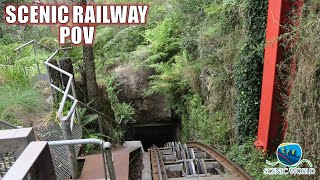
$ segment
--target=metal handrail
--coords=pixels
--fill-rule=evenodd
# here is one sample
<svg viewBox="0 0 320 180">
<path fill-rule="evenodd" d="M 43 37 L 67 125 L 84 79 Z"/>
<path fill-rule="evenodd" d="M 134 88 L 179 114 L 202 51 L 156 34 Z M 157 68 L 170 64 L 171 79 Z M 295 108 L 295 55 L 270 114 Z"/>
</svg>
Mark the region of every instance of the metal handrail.
<svg viewBox="0 0 320 180">
<path fill-rule="evenodd" d="M 49 146 L 60 146 L 69 145 L 88 144 L 93 144 L 100 145 L 103 162 L 104 171 L 105 179 L 107 180 L 107 167 L 110 177 L 111 180 L 116 180 L 116 179 L 113 162 L 112 159 L 111 148 L 111 144 L 110 142 L 106 142 L 102 140 L 98 139 L 75 139 L 73 140 L 68 140 L 56 141 L 52 141 L 48 142 Z M 106 164 L 107 162 L 107 166 L 106 168 Z"/>
<path fill-rule="evenodd" d="M 66 47 L 55 50 L 39 43 L 34 40 L 32 40 L 16 48 L 15 51 L 17 51 L 26 46 L 32 44 L 36 44 L 41 46 L 49 50 L 54 51 L 52 55 L 46 60 L 44 64 L 46 65 L 48 76 L 49 74 L 49 80 L 50 86 L 52 89 L 52 91 L 56 90 L 61 93 L 63 94 L 63 98 L 60 104 L 57 114 L 58 119 L 62 121 L 68 120 L 71 116 L 71 121 L 70 126 L 72 130 L 74 119 L 74 115 L 76 107 L 76 105 L 81 105 L 79 106 L 84 107 L 95 113 L 116 123 L 116 126 L 120 124 L 113 119 L 94 109 L 89 106 L 78 100 L 77 101 L 76 94 L 75 85 L 73 79 L 74 78 L 72 74 L 50 63 L 49 61 L 56 55 L 61 51 L 70 49 L 73 47 Z M 65 89 L 66 90 L 63 90 L 53 84 L 52 84 L 50 76 L 49 68 L 48 67 L 52 68 L 67 76 L 69 76 L 68 83 Z M 67 97 L 74 101 L 72 106 L 68 112 L 66 116 L 63 116 L 63 111 L 66 101 Z M 76 111 L 77 118 L 80 124 L 81 124 L 81 120 L 77 112 Z M 102 129 L 102 125 L 99 121 L 99 126 L 100 132 Z M 69 94 L 70 88 L 71 85 L 72 95 Z"/>
<path fill-rule="evenodd" d="M 32 40 L 28 42 L 24 44 L 23 44 L 15 49 L 14 51 L 20 50 L 22 48 L 36 41 Z"/>
<path fill-rule="evenodd" d="M 78 101 L 77 105 L 79 105 L 79 106 L 87 109 L 94 113 L 98 114 L 98 115 L 110 120 L 116 122 L 117 124 L 115 125 L 119 125 L 120 124 L 113 119 L 107 116 L 93 108 L 80 101 Z M 60 92 L 64 94 L 65 91 L 62 90 L 56 86 L 52 84 L 51 87 Z M 72 95 L 68 94 L 68 98 L 70 98 L 72 100 L 76 100 Z"/>
<path fill-rule="evenodd" d="M 56 50 L 55 49 L 53 53 L 44 63 L 47 68 L 47 72 L 49 76 L 50 86 L 54 85 L 52 84 L 48 67 L 50 67 L 69 77 L 69 79 L 67 85 L 63 94 L 63 97 L 60 103 L 59 108 L 57 114 L 58 119 L 61 121 L 65 121 L 71 119 L 70 127 L 72 131 L 73 126 L 75 111 L 78 101 L 76 98 L 76 94 L 75 87 L 72 74 L 66 71 L 65 71 L 58 67 L 53 65 L 49 61 L 55 56 L 62 50 L 67 50 L 71 48 L 72 47 L 65 47 L 67 48 L 63 48 Z M 71 87 L 73 97 L 74 97 L 72 106 L 69 110 L 66 116 L 63 115 L 63 112 L 70 89 Z M 46 48 L 50 50 L 54 50 L 53 49 L 36 42 L 35 40 L 32 40 L 16 48 L 15 51 L 17 51 L 28 45 L 36 43 L 36 44 Z M 81 120 L 78 114 L 77 113 L 77 118 L 80 124 L 81 124 Z M 58 88 L 58 89 L 62 90 L 59 88 Z"/>
<path fill-rule="evenodd" d="M 109 145 L 104 147 L 102 141 L 96 141 L 83 139 L 81 140 L 72 140 L 72 134 L 71 132 L 73 127 L 75 112 L 80 125 L 81 121 L 77 112 L 76 111 L 76 107 L 78 103 L 83 105 L 85 103 L 79 103 L 76 96 L 76 91 L 74 81 L 74 76 L 70 73 L 50 63 L 50 60 L 61 51 L 70 49 L 71 47 L 63 48 L 54 51 L 53 53 L 44 63 L 46 67 L 49 78 L 49 83 L 52 91 L 57 90 L 64 95 L 63 96 L 58 109 L 57 114 L 58 119 L 61 121 L 62 125 L 63 136 L 65 140 L 58 142 L 51 142 L 48 144 L 55 145 L 68 145 L 67 151 L 70 155 L 68 160 L 70 165 L 70 171 L 73 178 L 77 178 L 79 175 L 78 166 L 73 145 L 76 144 L 100 144 L 102 149 L 102 155 L 104 156 L 104 152 L 103 149 L 111 147 Z M 51 81 L 51 75 L 49 69 L 49 67 L 69 77 L 68 82 L 66 86 L 64 91 L 58 87 L 54 85 Z M 109 171 L 111 179 L 115 179 L 115 176 L 113 167 L 111 151 L 107 150 L 106 153 L 107 161 L 111 163 Z M 64 110 L 67 98 L 73 99 L 73 103 L 66 116 L 63 115 L 63 110 Z M 28 45 L 36 42 L 33 40 L 27 43 L 26 43 L 15 49 L 15 50 L 19 50 L 24 47 Z M 102 133 L 103 130 L 101 121 L 98 118 L 100 132 Z M 71 88 L 72 95 L 69 95 L 70 89 Z M 106 161 L 103 156 L 103 158 L 104 162 Z M 98 115 L 103 114 L 99 112 Z M 68 124 L 70 119 L 70 124 Z M 116 121 L 110 118 L 109 119 Z M 103 116 L 106 117 L 108 116 Z M 105 174 L 106 176 L 106 171 Z"/>
</svg>

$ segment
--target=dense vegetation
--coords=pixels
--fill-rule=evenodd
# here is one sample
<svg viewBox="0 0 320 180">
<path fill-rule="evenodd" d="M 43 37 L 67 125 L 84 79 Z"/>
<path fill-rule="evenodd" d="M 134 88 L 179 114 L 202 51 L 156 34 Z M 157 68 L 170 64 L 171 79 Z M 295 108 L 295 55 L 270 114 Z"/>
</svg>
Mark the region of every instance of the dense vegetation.
<svg viewBox="0 0 320 180">
<path fill-rule="evenodd" d="M 114 81 L 114 76 L 106 76 L 112 67 L 123 64 L 130 64 L 136 68 L 147 67 L 152 68 L 156 73 L 150 77 L 150 86 L 143 94 L 147 96 L 158 93 L 163 93 L 167 95 L 169 106 L 181 120 L 182 131 L 181 136 L 181 141 L 198 140 L 217 148 L 245 169 L 257 179 L 266 179 L 262 174 L 266 159 L 274 158 L 264 156 L 252 146 L 256 135 L 260 101 L 261 81 L 265 40 L 267 0 L 260 1 L 252 0 L 239 1 L 235 0 L 180 0 L 146 1 L 151 7 L 148 17 L 148 23 L 144 26 L 118 27 L 98 26 L 95 40 L 94 51 L 98 84 L 106 86 L 106 90 L 115 114 L 115 120 L 125 124 L 132 120 L 134 110 L 130 103 L 120 102 L 117 98 L 117 85 Z M 319 46 L 319 23 L 318 18 L 320 7 L 318 0 L 310 0 L 305 7 L 301 22 L 301 28 L 296 29 L 282 37 L 289 42 L 299 34 L 300 38 L 288 54 L 287 60 L 297 59 L 297 71 L 291 85 L 291 94 L 286 99 L 288 110 L 285 116 L 289 123 L 286 141 L 298 142 L 304 147 L 305 153 L 304 157 L 319 165 L 319 127 L 320 103 L 319 95 L 320 75 Z M 14 71 L 1 69 L 0 78 L 0 118 L 18 123 L 19 116 L 13 118 L 13 114 L 21 114 L 39 110 L 41 101 L 38 91 L 32 87 L 32 82 L 26 78 L 21 65 L 31 67 L 29 77 L 36 72 L 35 61 L 41 61 L 47 57 L 45 52 L 40 53 L 37 57 L 32 55 L 32 48 L 24 50 L 21 57 L 12 52 L 19 44 L 35 39 L 51 47 L 58 47 L 55 41 L 56 33 L 55 28 L 24 26 L 7 27 L 1 23 L 0 42 L 0 64 L 15 65 Z M 71 57 L 76 68 L 76 78 L 81 80 L 82 58 L 82 47 L 76 46 L 67 55 Z M 114 129 L 112 138 L 119 139 L 123 138 L 123 129 Z M 86 124 L 90 123 L 96 119 L 82 112 Z M 93 131 L 87 130 L 87 137 L 102 136 Z M 36 32 L 38 36 L 32 36 Z M 282 177 L 273 177 L 277 179 Z M 10 101 L 6 101 L 10 97 Z"/>
<path fill-rule="evenodd" d="M 286 78 L 286 82 L 288 82 L 291 87 L 290 96 L 285 96 L 287 109 L 285 116 L 288 121 L 288 126 L 287 135 L 285 141 L 298 142 L 304 149 L 304 157 L 312 160 L 315 165 L 319 168 L 320 163 L 319 148 L 320 139 L 319 132 L 320 126 L 319 122 L 320 116 L 320 76 L 319 43 L 319 21 L 318 17 L 320 10 L 320 5 L 318 0 L 313 0 L 306 2 L 304 9 L 302 19 L 294 17 L 294 20 L 300 20 L 301 24 L 300 28 L 294 28 L 293 31 L 285 36 L 285 44 L 289 43 L 298 36 L 299 40 L 294 44 L 290 50 L 291 53 L 286 56 L 287 61 L 296 63 L 297 67 L 294 77 L 290 79 Z M 281 66 L 280 68 L 288 69 L 288 66 Z M 318 178 L 319 176 L 319 170 L 318 173 Z"/>
</svg>

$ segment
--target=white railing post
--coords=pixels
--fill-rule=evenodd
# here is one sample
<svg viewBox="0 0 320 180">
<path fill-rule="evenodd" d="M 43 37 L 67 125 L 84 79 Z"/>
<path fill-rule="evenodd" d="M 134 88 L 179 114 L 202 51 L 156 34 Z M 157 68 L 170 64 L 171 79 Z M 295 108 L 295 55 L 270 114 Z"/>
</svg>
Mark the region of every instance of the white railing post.
<svg viewBox="0 0 320 180">
<path fill-rule="evenodd" d="M 66 153 L 69 165 L 71 175 L 73 179 L 77 178 L 80 176 L 78 164 L 77 159 L 77 154 L 76 156 L 74 145 L 66 145 Z M 70 121 L 69 119 L 67 120 L 61 121 L 61 125 L 63 134 L 63 139 L 66 140 L 72 140 L 72 134 L 70 126 Z"/>
</svg>

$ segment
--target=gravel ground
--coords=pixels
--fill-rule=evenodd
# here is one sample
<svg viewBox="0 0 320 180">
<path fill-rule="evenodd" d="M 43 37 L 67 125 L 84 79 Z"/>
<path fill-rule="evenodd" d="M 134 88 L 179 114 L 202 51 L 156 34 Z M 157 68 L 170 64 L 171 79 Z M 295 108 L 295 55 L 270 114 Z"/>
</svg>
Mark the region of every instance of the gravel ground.
<svg viewBox="0 0 320 180">
<path fill-rule="evenodd" d="M 143 167 L 143 155 L 140 149 L 138 149 L 130 154 L 130 161 L 133 157 L 134 158 L 130 164 L 129 167 L 129 180 L 141 180 Z"/>
<path fill-rule="evenodd" d="M 170 178 L 177 178 L 182 177 L 182 173 L 180 172 L 173 172 L 167 171 L 167 177 Z"/>
</svg>

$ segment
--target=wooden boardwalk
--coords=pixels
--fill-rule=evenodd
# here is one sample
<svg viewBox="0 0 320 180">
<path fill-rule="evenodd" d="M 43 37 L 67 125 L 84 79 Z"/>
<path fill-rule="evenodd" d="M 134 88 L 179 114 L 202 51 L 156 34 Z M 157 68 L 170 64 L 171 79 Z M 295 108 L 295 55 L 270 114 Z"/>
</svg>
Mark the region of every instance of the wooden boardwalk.
<svg viewBox="0 0 320 180">
<path fill-rule="evenodd" d="M 140 141 L 126 141 L 121 149 L 119 149 L 112 151 L 113 161 L 117 180 L 128 180 L 129 174 L 129 157 L 130 153 L 140 148 L 142 152 L 144 150 Z M 85 161 L 81 175 L 79 179 L 86 180 L 100 179 L 104 179 L 104 173 L 102 159 L 102 155 L 100 154 L 96 154 L 94 155 L 89 155 L 82 158 L 86 160 Z"/>
</svg>

